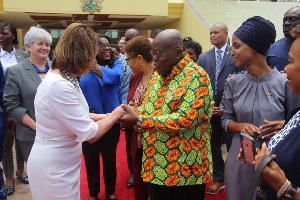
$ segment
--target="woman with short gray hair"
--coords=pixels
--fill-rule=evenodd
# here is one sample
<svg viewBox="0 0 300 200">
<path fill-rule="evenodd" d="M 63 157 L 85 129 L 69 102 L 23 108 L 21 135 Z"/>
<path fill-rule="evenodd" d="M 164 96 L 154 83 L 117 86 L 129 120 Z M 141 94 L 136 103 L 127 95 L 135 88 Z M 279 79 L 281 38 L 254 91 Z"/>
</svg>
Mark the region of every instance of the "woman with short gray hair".
<svg viewBox="0 0 300 200">
<path fill-rule="evenodd" d="M 43 80 L 51 65 L 50 61 L 47 60 L 50 50 L 50 46 L 52 42 L 52 37 L 48 32 L 41 28 L 35 27 L 31 27 L 25 36 L 24 41 L 25 48 L 29 55 L 29 57 L 20 63 L 8 68 L 6 72 L 6 85 L 4 95 L 4 102 L 7 110 L 17 122 L 16 127 L 16 139 L 20 146 L 21 151 L 25 161 L 27 162 L 31 149 L 35 139 L 36 132 L 36 128 L 34 104 L 34 100 L 37 89 L 39 85 Z"/>
<path fill-rule="evenodd" d="M 52 42 L 52 36 L 45 30 L 41 28 L 35 27 L 34 26 L 30 28 L 30 29 L 26 34 L 24 38 L 24 46 L 26 50 L 30 52 L 29 47 L 34 43 L 36 39 L 41 39 L 47 41 L 47 42 L 50 46 Z"/>
</svg>

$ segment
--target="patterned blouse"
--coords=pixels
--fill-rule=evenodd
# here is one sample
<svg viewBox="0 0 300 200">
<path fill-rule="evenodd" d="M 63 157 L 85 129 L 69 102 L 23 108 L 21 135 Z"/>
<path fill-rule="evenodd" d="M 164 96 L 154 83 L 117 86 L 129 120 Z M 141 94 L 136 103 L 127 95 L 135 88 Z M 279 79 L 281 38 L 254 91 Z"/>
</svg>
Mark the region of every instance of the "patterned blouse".
<svg viewBox="0 0 300 200">
<path fill-rule="evenodd" d="M 298 111 L 289 121 L 284 127 L 284 128 L 280 130 L 277 134 L 272 137 L 269 143 L 270 152 L 272 153 L 272 151 L 277 145 L 280 142 L 289 134 L 295 129 L 300 126 L 300 111 Z"/>
<path fill-rule="evenodd" d="M 138 109 L 142 119 L 141 127 L 143 131 L 143 142 L 142 177 L 144 181 L 159 185 L 174 186 L 182 186 L 208 183 L 212 178 L 212 163 L 210 139 L 211 128 L 210 119 L 212 115 L 213 99 L 213 94 L 209 77 L 205 71 L 186 56 L 178 64 L 173 67 L 172 72 L 169 76 L 165 78 L 154 72 L 146 91 L 144 100 Z"/>
</svg>

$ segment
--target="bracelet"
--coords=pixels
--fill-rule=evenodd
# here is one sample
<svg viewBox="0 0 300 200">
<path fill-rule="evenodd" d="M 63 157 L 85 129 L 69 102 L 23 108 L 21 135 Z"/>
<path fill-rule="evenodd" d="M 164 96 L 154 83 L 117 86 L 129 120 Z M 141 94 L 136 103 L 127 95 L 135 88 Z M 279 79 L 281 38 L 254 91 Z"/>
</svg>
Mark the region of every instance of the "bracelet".
<svg viewBox="0 0 300 200">
<path fill-rule="evenodd" d="M 143 116 L 139 115 L 138 120 L 135 126 L 136 126 L 136 127 L 139 133 L 141 131 L 141 127 L 140 126 L 142 121 L 142 117 Z"/>
<path fill-rule="evenodd" d="M 289 192 L 288 192 L 283 195 L 285 198 L 285 199 L 289 199 L 292 200 L 297 192 L 297 187 L 296 186 L 292 184 L 290 189 Z"/>
<path fill-rule="evenodd" d="M 277 199 L 280 200 L 283 195 L 287 189 L 290 184 L 291 184 L 289 180 L 287 178 L 284 184 L 277 193 Z"/>
</svg>

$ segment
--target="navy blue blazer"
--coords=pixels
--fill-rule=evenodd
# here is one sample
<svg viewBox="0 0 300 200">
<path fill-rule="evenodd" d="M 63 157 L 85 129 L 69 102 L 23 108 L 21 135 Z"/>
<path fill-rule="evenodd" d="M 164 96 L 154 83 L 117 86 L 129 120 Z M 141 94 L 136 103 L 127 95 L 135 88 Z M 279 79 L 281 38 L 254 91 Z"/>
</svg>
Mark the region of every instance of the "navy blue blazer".
<svg viewBox="0 0 300 200">
<path fill-rule="evenodd" d="M 245 71 L 245 67 L 241 68 L 237 68 L 234 64 L 231 56 L 230 55 L 232 47 L 229 45 L 227 45 L 224 54 L 220 68 L 220 72 L 218 76 L 217 84 L 217 92 L 214 91 L 214 96 L 215 106 L 219 106 L 222 99 L 223 94 L 225 85 L 225 81 L 229 75 L 230 74 L 236 73 L 241 71 Z M 198 59 L 197 64 L 203 68 L 208 74 L 210 78 L 211 83 L 213 90 L 215 90 L 215 78 L 216 64 L 215 51 L 215 47 L 200 55 Z"/>
</svg>

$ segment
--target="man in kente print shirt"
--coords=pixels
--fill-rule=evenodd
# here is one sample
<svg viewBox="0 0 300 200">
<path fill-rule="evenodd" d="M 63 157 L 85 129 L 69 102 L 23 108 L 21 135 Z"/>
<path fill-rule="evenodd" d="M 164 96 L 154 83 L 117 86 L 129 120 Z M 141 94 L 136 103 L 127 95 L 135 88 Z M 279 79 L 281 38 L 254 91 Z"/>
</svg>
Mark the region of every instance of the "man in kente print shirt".
<svg viewBox="0 0 300 200">
<path fill-rule="evenodd" d="M 127 113 L 119 121 L 125 126 L 135 126 L 143 132 L 143 162 L 142 177 L 145 182 L 149 182 L 150 196 L 150 200 L 167 200 L 204 199 L 206 183 L 210 182 L 212 178 L 212 162 L 210 142 L 210 136 L 211 130 L 210 119 L 212 114 L 213 100 L 213 94 L 209 78 L 206 72 L 183 53 L 183 47 L 182 38 L 179 31 L 174 29 L 168 29 L 159 33 L 153 42 L 152 53 L 156 70 L 152 76 L 144 96 L 143 102 L 139 108 L 137 114 L 130 106 L 122 105 Z"/>
</svg>

